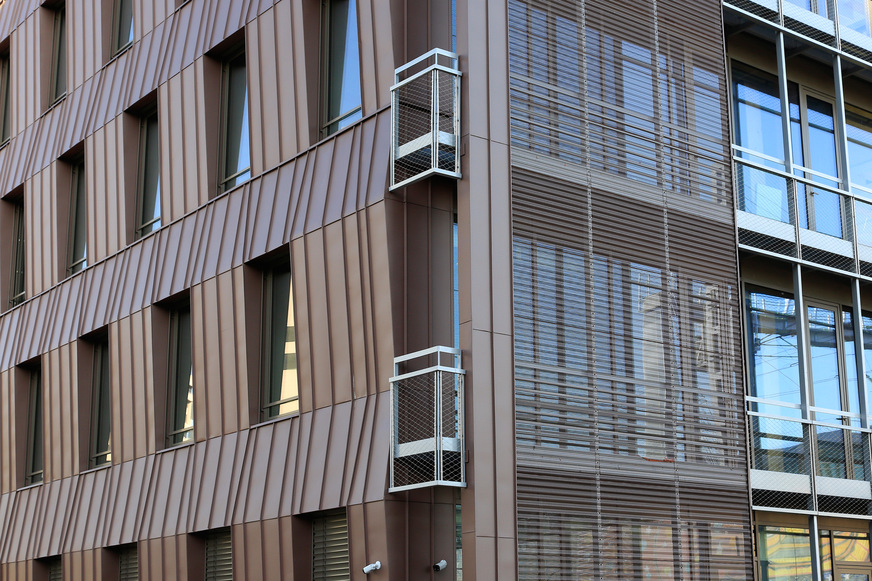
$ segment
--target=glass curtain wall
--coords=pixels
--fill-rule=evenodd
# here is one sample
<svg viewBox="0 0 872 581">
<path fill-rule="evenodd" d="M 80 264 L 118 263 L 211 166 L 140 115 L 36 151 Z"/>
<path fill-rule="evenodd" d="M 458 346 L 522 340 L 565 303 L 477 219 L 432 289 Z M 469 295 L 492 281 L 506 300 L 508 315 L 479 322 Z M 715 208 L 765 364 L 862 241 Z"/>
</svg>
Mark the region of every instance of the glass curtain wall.
<svg viewBox="0 0 872 581">
<path fill-rule="evenodd" d="M 813 56 L 803 56 L 811 46 L 793 36 L 768 45 L 770 53 L 761 45 L 754 56 L 741 48 L 746 39 L 731 40 L 731 93 L 733 120 L 733 157 L 736 177 L 739 226 L 770 238 L 740 238 L 742 243 L 851 272 L 872 275 L 872 104 L 863 96 L 872 93 L 872 72 L 834 52 L 817 51 Z M 784 4 L 826 13 L 826 6 L 797 0 Z"/>
<path fill-rule="evenodd" d="M 862 346 L 863 362 L 872 361 L 872 315 L 863 311 L 861 320 L 862 342 L 855 337 L 855 306 L 817 302 L 806 296 L 800 307 L 791 293 L 747 285 L 745 291 L 749 378 L 749 398 L 753 443 L 752 467 L 759 470 L 809 475 L 813 462 L 816 476 L 865 481 L 869 479 L 869 423 L 864 413 L 869 395 L 869 373 L 864 386 L 858 380 L 858 344 Z M 804 317 L 799 316 L 798 308 L 804 308 Z M 808 372 L 803 374 L 803 358 Z"/>
</svg>

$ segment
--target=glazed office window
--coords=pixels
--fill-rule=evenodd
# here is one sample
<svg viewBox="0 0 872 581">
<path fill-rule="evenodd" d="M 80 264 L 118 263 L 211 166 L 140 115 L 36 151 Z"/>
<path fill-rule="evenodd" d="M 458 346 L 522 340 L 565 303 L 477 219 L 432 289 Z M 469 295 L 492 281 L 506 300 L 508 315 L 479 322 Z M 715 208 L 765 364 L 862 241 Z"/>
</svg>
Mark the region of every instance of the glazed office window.
<svg viewBox="0 0 872 581">
<path fill-rule="evenodd" d="M 346 511 L 342 509 L 322 514 L 314 518 L 312 523 L 313 537 L 312 553 L 313 557 L 313 572 L 312 579 L 334 579 L 338 580 L 350 578 L 348 532 Z"/>
<path fill-rule="evenodd" d="M 207 533 L 205 540 L 205 581 L 232 581 L 233 577 L 232 550 L 232 544 L 231 531 L 228 529 Z"/>
<path fill-rule="evenodd" d="M 751 415 L 754 469 L 805 474 L 808 469 L 808 437 L 812 436 L 817 445 L 814 449 L 818 476 L 864 480 L 870 475 L 864 441 L 860 433 L 846 428 L 859 426 L 861 386 L 857 378 L 853 312 L 850 308 L 807 300 L 807 344 L 799 346 L 794 298 L 789 294 L 749 287 L 746 296 L 750 387 L 751 411 L 762 415 Z M 807 427 L 814 434 L 805 434 L 800 423 L 775 418 L 802 418 L 799 368 L 799 349 L 805 352 L 809 368 L 809 406 L 813 407 L 805 419 L 815 421 Z M 872 336 L 872 317 L 864 313 L 861 322 L 866 343 Z M 865 346 L 863 357 L 869 362 L 872 354 Z"/>
<path fill-rule="evenodd" d="M 91 428 L 89 469 L 110 463 L 112 459 L 111 448 L 111 379 L 109 349 L 108 341 L 103 341 L 93 346 L 93 361 L 91 403 Z"/>
<path fill-rule="evenodd" d="M 160 228 L 161 224 L 161 211 L 160 154 L 160 138 L 157 111 L 141 118 L 140 128 L 139 165 L 137 193 L 138 192 L 136 227 L 136 237 L 140 238 Z"/>
<path fill-rule="evenodd" d="M 65 8 L 62 6 L 55 10 L 53 27 L 51 73 L 49 88 L 49 106 L 53 105 L 65 96 L 66 92 L 67 76 L 66 22 L 65 17 Z"/>
<path fill-rule="evenodd" d="M 87 237 L 88 233 L 87 222 L 87 202 L 84 161 L 80 160 L 72 166 L 71 171 L 70 189 L 69 234 L 67 269 L 67 274 L 71 275 L 81 271 L 87 267 Z"/>
<path fill-rule="evenodd" d="M 783 128 L 778 77 L 734 61 L 732 68 L 734 120 L 734 135 L 737 157 L 781 171 L 785 170 Z M 788 81 L 788 95 L 793 174 L 832 188 L 841 186 L 837 154 L 840 139 L 835 130 L 834 101 L 825 95 L 813 93 Z M 738 167 L 740 190 L 739 209 L 786 223 L 791 223 L 791 210 L 788 201 L 788 188 L 786 179 L 740 163 Z M 801 182 L 796 182 L 797 213 L 801 227 L 840 238 L 845 232 L 845 212 L 842 201 L 836 193 Z"/>
<path fill-rule="evenodd" d="M 112 41 L 113 55 L 117 54 L 131 45 L 133 41 L 133 0 L 116 0 L 114 9 L 113 20 L 113 36 Z"/>
<path fill-rule="evenodd" d="M 846 106 L 846 118 L 847 146 L 850 176 L 852 184 L 868 190 L 867 192 L 857 192 L 867 197 L 872 196 L 872 114 L 856 107 Z"/>
<path fill-rule="evenodd" d="M 227 191 L 251 178 L 249 119 L 249 112 L 246 71 L 246 60 L 244 51 L 240 51 L 224 62 L 222 80 L 223 88 L 222 97 L 222 142 L 220 192 Z"/>
<path fill-rule="evenodd" d="M 168 392 L 167 444 L 171 446 L 194 441 L 193 396 L 193 378 L 191 340 L 191 324 L 190 309 L 181 307 L 170 314 L 170 365 L 169 374 L 170 384 Z"/>
<path fill-rule="evenodd" d="M 262 414 L 264 420 L 283 415 L 299 412 L 297 362 L 291 274 L 287 271 L 273 271 L 264 274 L 263 319 L 264 323 L 263 352 L 263 391 Z"/>
<path fill-rule="evenodd" d="M 10 87 L 9 83 L 10 79 L 10 57 L 8 52 L 0 56 L 0 144 L 4 144 L 9 141 L 11 135 L 10 126 Z"/>
<path fill-rule="evenodd" d="M 359 53 L 356 0 L 325 0 L 322 4 L 322 109 L 321 136 L 328 136 L 362 118 Z"/>
<path fill-rule="evenodd" d="M 825 17 L 828 17 L 827 0 L 785 0 L 788 2 L 806 10 Z"/>
<path fill-rule="evenodd" d="M 784 147 L 780 97 L 777 77 L 735 62 L 732 68 L 734 123 L 734 140 L 740 148 L 736 154 L 743 159 L 784 171 Z M 767 173 L 739 164 L 739 183 L 744 185 L 740 192 L 740 209 L 787 223 L 791 222 L 786 183 L 782 180 L 771 179 Z M 788 90 L 794 156 L 801 155 L 802 147 L 798 141 L 801 137 L 798 87 L 790 82 Z"/>
<path fill-rule="evenodd" d="M 25 272 L 26 240 L 24 208 L 23 199 L 12 201 L 13 205 L 12 261 L 11 260 L 12 268 L 10 275 L 10 297 L 9 302 L 11 307 L 22 303 L 25 299 Z"/>
<path fill-rule="evenodd" d="M 38 365 L 30 369 L 29 378 L 27 447 L 26 454 L 25 485 L 32 485 L 43 481 L 43 391 L 41 379 L 41 370 Z"/>
<path fill-rule="evenodd" d="M 868 0 L 838 0 L 838 18 L 840 27 L 849 29 L 869 37 L 872 33 L 872 27 L 870 27 L 870 18 L 872 15 Z"/>
</svg>

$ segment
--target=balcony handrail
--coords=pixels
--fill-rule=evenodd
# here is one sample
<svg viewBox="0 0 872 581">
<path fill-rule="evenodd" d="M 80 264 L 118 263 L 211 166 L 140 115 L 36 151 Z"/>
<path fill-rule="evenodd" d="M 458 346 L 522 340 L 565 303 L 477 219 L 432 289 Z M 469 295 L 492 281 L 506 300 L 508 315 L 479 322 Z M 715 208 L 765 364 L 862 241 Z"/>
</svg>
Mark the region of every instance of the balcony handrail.
<svg viewBox="0 0 872 581">
<path fill-rule="evenodd" d="M 395 82 L 398 82 L 398 75 L 402 72 L 412 67 L 433 57 L 435 57 L 436 64 L 438 64 L 438 56 L 444 56 L 449 59 L 455 64 L 459 56 L 455 53 L 441 48 L 434 48 L 429 51 L 395 69 Z M 460 70 L 456 72 L 460 75 Z"/>
<path fill-rule="evenodd" d="M 819 183 L 804 177 L 791 174 L 784 171 L 769 167 L 734 155 L 732 158 L 734 162 L 787 179 L 791 179 L 802 183 L 805 185 L 840 195 L 853 198 L 868 203 L 872 203 L 872 200 L 843 189 L 838 188 Z M 796 166 L 803 171 L 811 171 L 800 166 Z"/>
</svg>

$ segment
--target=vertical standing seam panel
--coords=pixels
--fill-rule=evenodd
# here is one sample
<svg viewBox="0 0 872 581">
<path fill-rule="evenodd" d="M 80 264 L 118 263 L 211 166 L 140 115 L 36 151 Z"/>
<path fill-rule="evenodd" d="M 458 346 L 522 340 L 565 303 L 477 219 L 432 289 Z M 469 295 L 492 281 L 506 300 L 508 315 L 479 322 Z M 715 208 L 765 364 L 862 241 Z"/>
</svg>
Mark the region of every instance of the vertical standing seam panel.
<svg viewBox="0 0 872 581">
<path fill-rule="evenodd" d="M 296 284 L 298 288 L 302 284 L 307 284 L 307 293 L 310 325 L 308 329 L 300 327 L 300 335 L 304 342 L 308 338 L 312 371 L 311 385 L 306 386 L 309 390 L 314 409 L 318 409 L 332 404 L 333 371 L 329 327 L 331 322 L 327 299 L 329 290 L 327 283 L 327 265 L 325 261 L 325 231 L 317 231 L 307 236 L 304 244 L 306 251 L 305 261 L 297 264 L 295 270 L 295 282 L 303 273 L 303 280 Z"/>
<path fill-rule="evenodd" d="M 330 346 L 330 361 L 332 372 L 332 404 L 336 404 L 352 400 L 353 395 L 353 384 L 351 352 L 351 340 L 348 323 L 349 303 L 352 299 L 347 287 L 347 268 L 342 220 L 329 225 L 324 228 L 325 251 L 324 258 L 326 265 L 327 302 Z"/>
<path fill-rule="evenodd" d="M 244 350 L 245 332 L 244 309 L 240 312 L 237 308 L 243 301 L 237 301 L 237 295 L 244 293 L 240 268 L 220 274 L 217 278 L 219 307 L 218 315 L 221 324 L 222 350 L 222 418 L 223 434 L 237 432 L 248 424 L 247 417 L 242 415 L 247 407 L 247 368 L 244 357 L 239 357 L 240 350 Z"/>
</svg>

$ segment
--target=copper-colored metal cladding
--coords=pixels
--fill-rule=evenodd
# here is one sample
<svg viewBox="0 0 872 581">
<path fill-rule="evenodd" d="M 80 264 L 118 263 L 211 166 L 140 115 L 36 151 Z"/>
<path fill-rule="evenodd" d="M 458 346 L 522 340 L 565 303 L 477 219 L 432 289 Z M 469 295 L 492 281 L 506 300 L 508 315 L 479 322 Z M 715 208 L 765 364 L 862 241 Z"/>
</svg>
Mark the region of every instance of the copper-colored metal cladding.
<svg viewBox="0 0 872 581">
<path fill-rule="evenodd" d="M 231 527 L 235 578 L 308 579 L 312 573 L 312 513 L 347 508 L 351 578 L 362 578 L 361 566 L 380 559 L 380 578 L 399 580 L 433 575 L 432 564 L 443 558 L 455 566 L 455 492 L 438 490 L 387 495 L 389 383 L 394 355 L 453 340 L 451 278 L 455 183 L 442 180 L 387 196 L 390 117 L 387 107 L 394 68 L 431 47 L 450 45 L 450 3 L 357 1 L 363 121 L 329 138 L 320 138 L 320 2 L 285 0 L 133 1 L 133 44 L 115 56 L 109 36 L 114 1 L 66 0 L 66 97 L 49 104 L 54 16 L 59 3 L 9 0 L 0 6 L 0 47 L 7 38 L 11 65 L 11 140 L 0 151 L 0 253 L 11 253 L 12 198 L 23 199 L 26 235 L 25 303 L 8 309 L 9 260 L 2 258 L 0 329 L 0 575 L 5 579 L 39 579 L 48 565 L 43 559 L 61 555 L 65 579 L 112 579 L 117 565 L 110 547 L 137 543 L 141 580 L 203 578 L 204 531 Z M 291 264 L 301 414 L 260 423 L 262 261 L 278 256 Z M 231 45 L 244 47 L 248 92 L 252 179 L 224 195 L 218 195 L 222 59 Z M 165 450 L 170 311 L 181 296 L 190 307 L 193 370 L 194 444 Z M 136 217 L 141 115 L 156 108 L 160 139 L 161 229 L 138 240 Z M 111 382 L 111 461 L 108 467 L 89 471 L 92 345 L 93 332 L 107 341 Z M 88 268 L 68 278 L 70 151 L 84 157 Z M 22 364 L 40 365 L 43 391 L 44 483 L 24 488 L 30 370 Z M 488 578 L 497 554 L 469 544 L 467 578 Z M 501 287 L 501 354 L 510 356 L 510 292 L 506 269 Z M 512 482 L 511 439 L 501 439 L 499 467 Z M 503 268 L 508 267 L 508 213 L 501 213 Z M 471 349 L 469 297 L 465 292 L 464 348 Z M 511 430 L 511 406 L 505 403 L 498 425 Z M 510 509 L 499 529 L 511 537 L 515 522 Z M 511 398 L 509 372 L 503 369 L 502 396 Z M 474 508 L 472 489 L 464 493 L 464 511 Z M 513 497 L 502 495 L 502 506 L 513 507 Z M 478 530 L 471 515 L 463 530 Z M 481 395 L 488 390 L 482 366 Z M 503 540 L 501 554 L 515 553 Z M 486 545 L 493 531 L 483 526 Z M 468 250 L 469 228 L 461 235 Z M 505 140 L 498 146 L 507 162 Z"/>
</svg>

